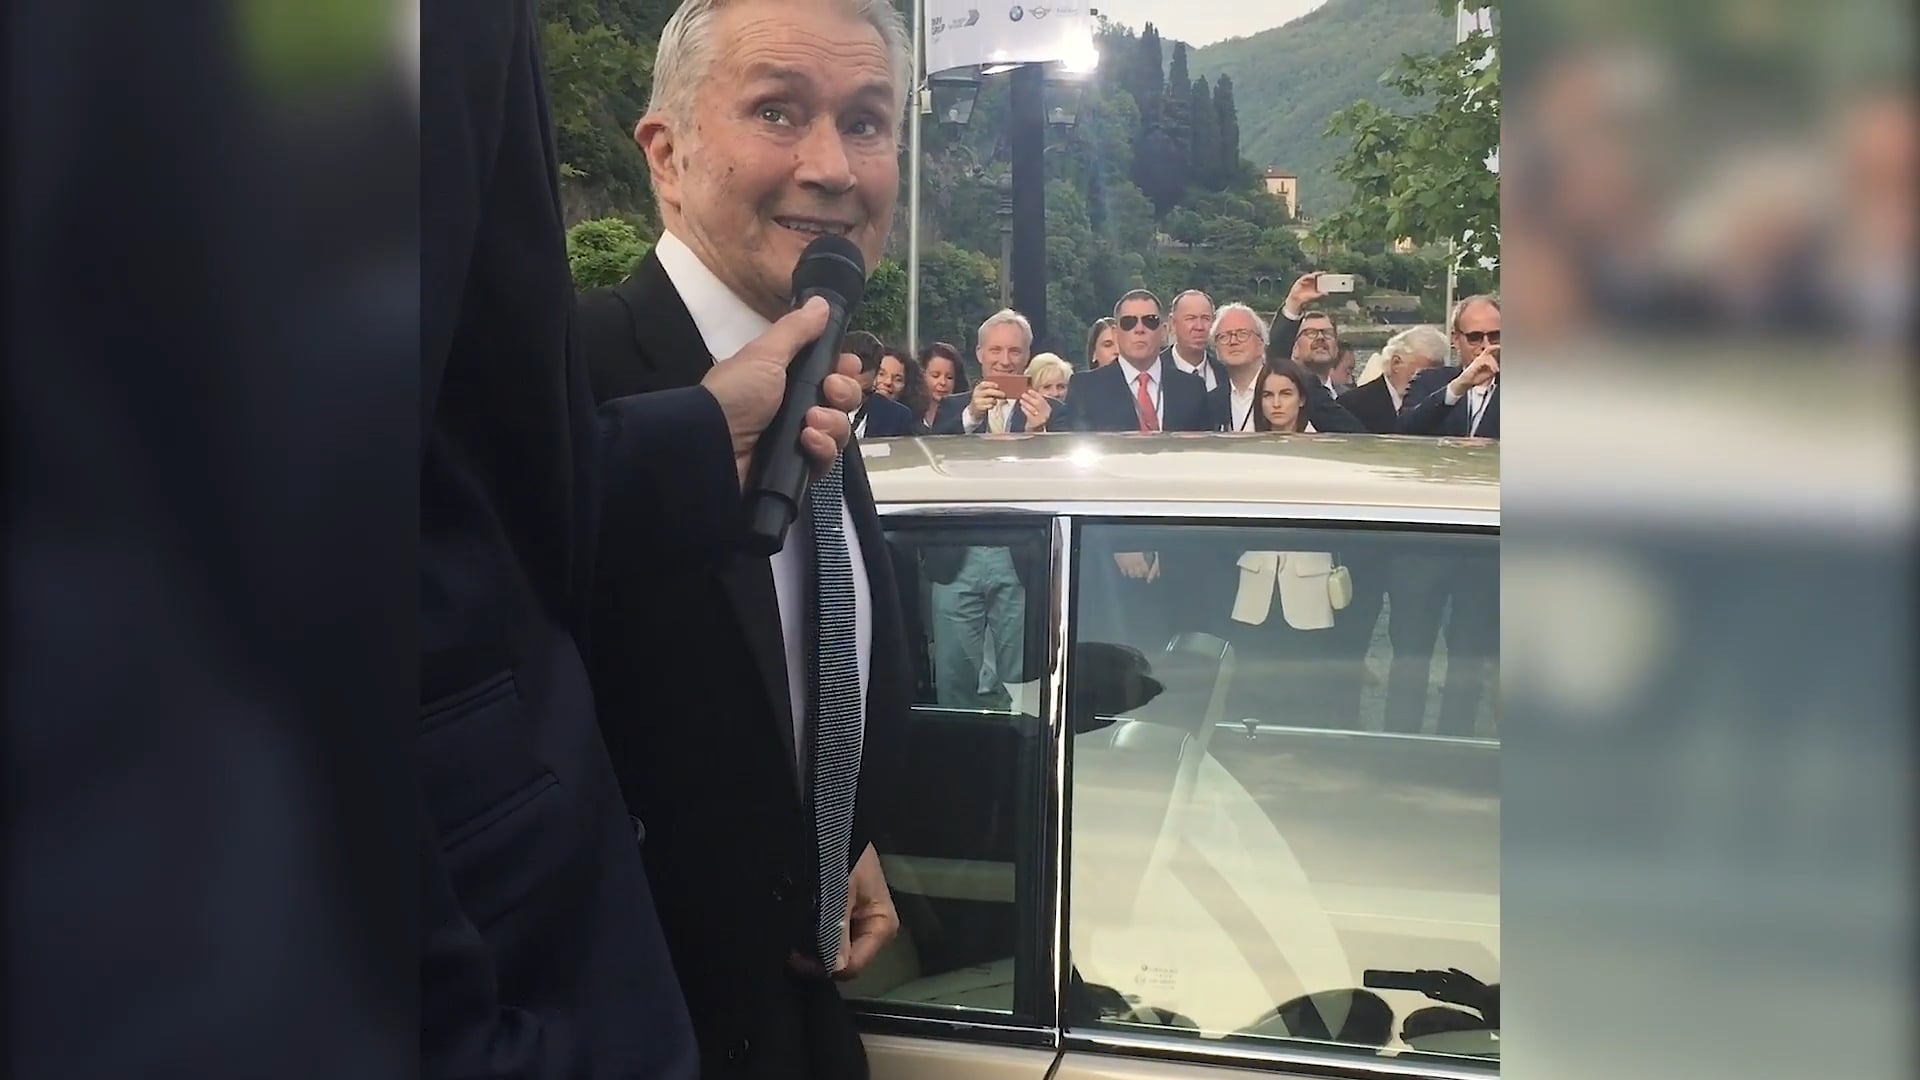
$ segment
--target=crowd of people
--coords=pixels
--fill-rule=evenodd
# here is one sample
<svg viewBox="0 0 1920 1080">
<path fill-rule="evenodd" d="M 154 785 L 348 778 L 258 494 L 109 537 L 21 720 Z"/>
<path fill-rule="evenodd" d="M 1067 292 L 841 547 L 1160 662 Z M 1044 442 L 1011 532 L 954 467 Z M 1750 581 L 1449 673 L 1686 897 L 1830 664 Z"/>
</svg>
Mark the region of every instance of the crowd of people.
<svg viewBox="0 0 1920 1080">
<path fill-rule="evenodd" d="M 1034 353 L 1030 320 L 1013 309 L 998 310 L 980 325 L 974 354 L 981 378 L 971 383 L 960 350 L 947 342 L 931 342 L 915 352 L 859 331 L 849 336 L 847 349 L 860 358 L 865 402 L 855 414 L 855 431 L 863 437 L 1068 431 L 1301 432 L 1444 435 L 1499 438 L 1500 302 L 1491 295 L 1472 295 L 1454 303 L 1446 330 L 1420 324 L 1394 334 L 1355 376 L 1355 351 L 1342 339 L 1335 313 L 1324 309 L 1318 271 L 1300 276 L 1271 320 L 1242 302 L 1220 304 L 1199 289 L 1182 292 L 1165 305 L 1150 290 L 1133 289 L 1087 331 L 1085 357 L 1078 365 L 1052 352 Z"/>
</svg>

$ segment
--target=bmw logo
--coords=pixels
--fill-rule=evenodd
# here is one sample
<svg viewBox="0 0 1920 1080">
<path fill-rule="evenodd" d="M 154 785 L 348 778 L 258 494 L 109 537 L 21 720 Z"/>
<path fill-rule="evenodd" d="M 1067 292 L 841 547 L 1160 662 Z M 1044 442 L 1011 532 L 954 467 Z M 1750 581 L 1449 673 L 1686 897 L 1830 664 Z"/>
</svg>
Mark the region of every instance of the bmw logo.
<svg viewBox="0 0 1920 1080">
<path fill-rule="evenodd" d="M 1009 10 L 1009 21 L 1020 22 L 1024 15 L 1024 9 L 1016 4 Z"/>
</svg>

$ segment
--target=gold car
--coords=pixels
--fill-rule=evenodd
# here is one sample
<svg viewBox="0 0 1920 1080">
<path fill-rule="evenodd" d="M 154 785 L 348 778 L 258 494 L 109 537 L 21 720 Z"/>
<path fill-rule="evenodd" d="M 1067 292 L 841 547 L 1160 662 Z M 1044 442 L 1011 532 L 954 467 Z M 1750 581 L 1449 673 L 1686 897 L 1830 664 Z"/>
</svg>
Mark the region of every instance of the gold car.
<svg viewBox="0 0 1920 1080">
<path fill-rule="evenodd" d="M 901 935 L 845 992 L 860 1013 L 876 1080 L 1118 1080 L 1130 1077 L 1484 1077 L 1498 1073 L 1499 1023 L 1498 447 L 1479 440 L 1322 435 L 989 435 L 877 441 L 862 446 L 906 606 L 918 692 L 903 737 L 876 748 L 879 781 L 867 795 L 902 923 Z"/>
</svg>

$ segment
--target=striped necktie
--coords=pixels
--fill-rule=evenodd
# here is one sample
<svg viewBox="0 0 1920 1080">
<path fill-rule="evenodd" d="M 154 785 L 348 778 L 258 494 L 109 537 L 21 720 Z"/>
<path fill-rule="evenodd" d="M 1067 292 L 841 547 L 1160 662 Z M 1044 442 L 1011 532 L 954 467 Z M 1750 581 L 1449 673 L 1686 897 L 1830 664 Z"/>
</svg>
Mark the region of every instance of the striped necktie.
<svg viewBox="0 0 1920 1080">
<path fill-rule="evenodd" d="M 819 902 L 816 943 L 822 965 L 831 972 L 837 960 L 842 920 L 848 904 L 850 847 L 863 743 L 861 692 L 858 668 L 855 588 L 849 549 L 843 526 L 843 463 L 837 460 L 829 473 L 810 487 L 808 505 L 817 591 L 812 611 L 813 643 L 811 701 L 813 755 L 811 787 L 818 860 Z"/>
</svg>

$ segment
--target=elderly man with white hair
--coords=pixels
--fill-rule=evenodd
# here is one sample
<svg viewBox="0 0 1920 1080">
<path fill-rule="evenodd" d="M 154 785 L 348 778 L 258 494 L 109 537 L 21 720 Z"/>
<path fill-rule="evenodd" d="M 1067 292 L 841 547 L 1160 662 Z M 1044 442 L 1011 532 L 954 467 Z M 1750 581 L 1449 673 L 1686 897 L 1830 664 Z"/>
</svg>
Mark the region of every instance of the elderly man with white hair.
<svg viewBox="0 0 1920 1080">
<path fill-rule="evenodd" d="M 1438 329 L 1428 326 L 1416 326 L 1394 335 L 1383 348 L 1377 377 L 1370 378 L 1340 397 L 1338 402 L 1363 423 L 1368 431 L 1378 434 L 1396 434 L 1399 430 L 1399 413 L 1407 387 L 1420 372 L 1445 364 L 1448 350 L 1448 340 Z"/>
<path fill-rule="evenodd" d="M 1215 315 L 1210 335 L 1213 351 L 1223 365 L 1226 377 L 1207 397 L 1215 431 L 1255 431 L 1253 415 L 1259 376 L 1265 361 L 1271 331 L 1269 323 L 1248 305 L 1231 302 L 1221 307 Z M 1309 399 L 1305 404 L 1309 422 L 1316 432 L 1360 432 L 1366 429 L 1334 400 L 1331 394 L 1318 384 L 1308 387 Z"/>
<path fill-rule="evenodd" d="M 604 734 L 626 802 L 644 829 L 643 856 L 707 1077 L 790 1080 L 867 1076 L 865 1051 L 835 982 L 861 972 L 900 926 L 877 856 L 871 794 L 885 743 L 905 721 L 915 693 L 900 598 L 859 453 L 847 453 L 811 488 L 783 548 L 769 558 L 736 543 L 707 569 L 607 550 L 593 568 L 593 672 Z M 628 281 L 581 298 L 576 327 L 596 398 L 689 386 L 788 311 L 795 263 L 818 236 L 842 236 L 862 251 L 869 272 L 881 259 L 899 192 L 899 136 L 911 79 L 911 41 L 902 16 L 889 0 L 685 0 L 660 32 L 650 106 L 635 128 L 665 232 Z"/>
</svg>

